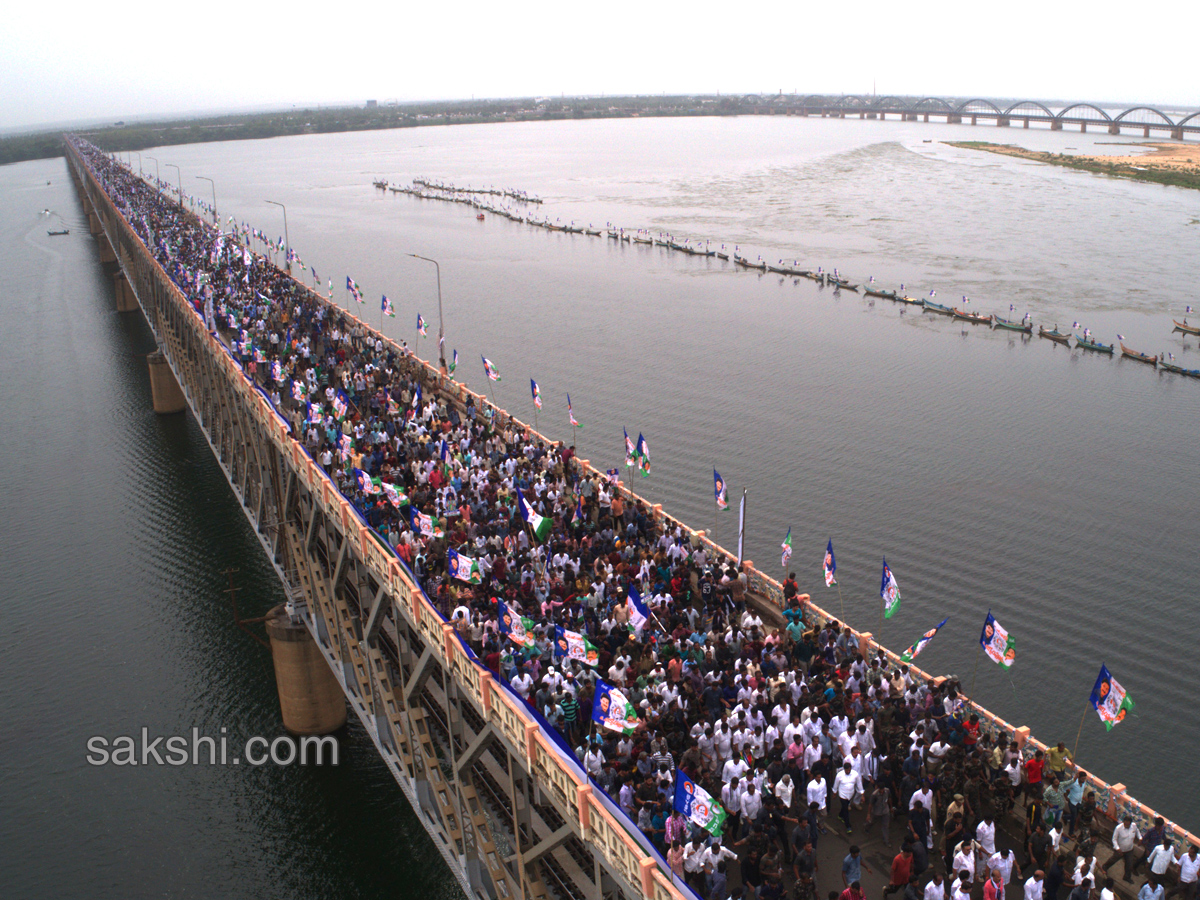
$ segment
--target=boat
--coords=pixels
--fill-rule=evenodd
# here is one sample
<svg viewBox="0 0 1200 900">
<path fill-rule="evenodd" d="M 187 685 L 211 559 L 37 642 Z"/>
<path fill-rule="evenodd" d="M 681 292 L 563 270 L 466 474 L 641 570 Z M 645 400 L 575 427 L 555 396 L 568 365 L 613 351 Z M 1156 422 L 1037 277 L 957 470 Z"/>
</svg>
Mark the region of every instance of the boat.
<svg viewBox="0 0 1200 900">
<path fill-rule="evenodd" d="M 1157 367 L 1158 363 L 1158 358 L 1153 355 L 1141 353 L 1137 351 L 1131 350 L 1122 343 L 1120 343 L 1123 356 Z"/>
<path fill-rule="evenodd" d="M 1193 370 L 1188 370 L 1183 367 L 1168 361 L 1165 355 L 1160 354 L 1158 362 L 1158 367 L 1166 371 L 1178 374 L 1187 374 Z"/>
<path fill-rule="evenodd" d="M 619 234 L 615 231 L 609 230 L 606 235 L 611 239 L 615 240 L 619 240 L 620 238 Z"/>
<path fill-rule="evenodd" d="M 766 264 L 760 260 L 755 263 L 751 263 L 747 258 L 735 255 L 734 262 L 748 269 L 752 269 L 760 271 L 766 271 Z"/>
<path fill-rule="evenodd" d="M 1043 337 L 1065 346 L 1069 346 L 1069 339 L 1071 335 L 1066 333 L 1062 333 L 1057 330 L 1057 326 L 1052 330 L 1045 329 L 1044 326 L 1039 326 L 1039 336 Z"/>
<path fill-rule="evenodd" d="M 388 182 L 385 178 L 384 180 L 377 180 L 373 182 L 373 187 L 380 189 L 386 189 L 388 186 Z"/>
<path fill-rule="evenodd" d="M 633 241 L 635 243 L 643 244 L 648 245 L 652 245 L 654 242 L 652 238 L 645 238 L 638 236 L 634 236 Z"/>
<path fill-rule="evenodd" d="M 925 302 L 924 298 L 916 298 L 905 295 L 898 295 L 893 298 L 899 302 L 911 305 L 924 306 Z"/>
<path fill-rule="evenodd" d="M 60 227 L 62 228 L 48 230 L 47 233 L 50 236 L 61 236 L 69 234 L 69 229 L 66 227 Z"/>
<path fill-rule="evenodd" d="M 1007 330 L 1016 331 L 1028 334 L 1032 334 L 1032 322 L 1027 320 L 1015 321 L 1008 320 L 1003 318 L 998 315 L 993 315 L 992 319 L 995 327 Z"/>
<path fill-rule="evenodd" d="M 717 252 L 716 255 L 718 259 L 725 260 L 729 260 L 729 254 L 722 252 Z"/>
<path fill-rule="evenodd" d="M 955 318 L 978 324 L 990 325 L 992 321 L 992 316 L 963 311 L 956 308 L 952 311 Z"/>
<path fill-rule="evenodd" d="M 482 212 L 477 214 L 476 219 L 480 221 L 481 221 L 485 220 L 485 216 Z"/>
<path fill-rule="evenodd" d="M 1076 336 L 1076 347 L 1086 350 L 1113 355 L 1114 353 L 1114 346 L 1094 341 L 1086 337 L 1082 337 Z"/>
<path fill-rule="evenodd" d="M 1173 320 L 1175 326 L 1173 330 L 1192 335 L 1200 336 L 1200 327 L 1189 325 L 1185 319 L 1182 323 L 1176 320 Z"/>
<path fill-rule="evenodd" d="M 935 303 L 930 300 L 924 300 L 924 306 L 925 310 L 931 312 L 941 315 L 950 316 L 955 316 L 955 310 L 947 306 Z"/>
<path fill-rule="evenodd" d="M 601 231 L 589 228 L 584 230 L 584 234 L 591 236 L 601 236 Z"/>
<path fill-rule="evenodd" d="M 874 287 L 868 286 L 863 289 L 863 295 L 895 300 L 899 298 L 894 291 L 886 291 Z"/>
<path fill-rule="evenodd" d="M 827 283 L 836 287 L 836 288 L 849 290 L 857 293 L 859 289 L 859 285 L 850 283 L 843 279 L 834 276 L 830 276 L 826 276 Z"/>
</svg>

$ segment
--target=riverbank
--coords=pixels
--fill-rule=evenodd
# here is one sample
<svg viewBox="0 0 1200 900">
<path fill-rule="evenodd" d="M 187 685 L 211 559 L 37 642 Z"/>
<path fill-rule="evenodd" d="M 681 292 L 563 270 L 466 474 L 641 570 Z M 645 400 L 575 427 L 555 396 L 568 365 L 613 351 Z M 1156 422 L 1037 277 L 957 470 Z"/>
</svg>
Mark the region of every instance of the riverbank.
<svg viewBox="0 0 1200 900">
<path fill-rule="evenodd" d="M 1032 150 L 1012 145 L 975 141 L 951 141 L 944 143 L 957 148 L 983 151 L 1095 173 L 1166 185 L 1195 189 L 1200 189 L 1200 147 L 1178 143 L 1156 143 L 1141 145 L 1156 148 L 1146 154 L 1135 156 L 1109 156 L 1075 155 Z"/>
</svg>

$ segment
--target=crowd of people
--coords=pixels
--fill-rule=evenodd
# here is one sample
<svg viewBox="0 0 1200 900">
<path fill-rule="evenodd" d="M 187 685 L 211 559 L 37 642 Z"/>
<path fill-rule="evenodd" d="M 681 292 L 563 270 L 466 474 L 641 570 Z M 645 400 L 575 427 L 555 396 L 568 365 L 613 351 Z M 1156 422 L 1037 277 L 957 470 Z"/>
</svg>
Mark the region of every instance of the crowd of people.
<svg viewBox="0 0 1200 900">
<path fill-rule="evenodd" d="M 488 406 L 457 401 L 438 374 L 345 316 L 342 311 L 248 250 L 236 225 L 229 234 L 186 213 L 160 191 L 83 141 L 77 145 L 111 198 L 194 307 L 290 422 L 294 433 L 412 574 L 478 657 L 563 736 L 588 774 L 659 849 L 672 869 L 706 900 L 735 897 L 861 900 L 863 860 L 852 845 L 839 871 L 821 870 L 816 847 L 829 836 L 876 835 L 895 855 L 883 897 L 901 893 L 905 900 L 1090 900 L 1112 900 L 1117 862 L 1126 881 L 1147 869 L 1139 900 L 1163 900 L 1168 879 L 1187 900 L 1196 900 L 1197 852 L 1176 851 L 1161 821 L 1143 835 L 1128 821 L 1102 832 L 1096 797 L 1064 745 L 1032 754 L 981 727 L 953 680 L 927 684 L 878 649 L 861 648 L 850 627 L 816 618 L 801 596 L 793 572 L 784 583 L 782 616 L 748 600 L 746 573 L 621 491 L 617 478 L 582 467 L 570 447 L 541 440 Z M 675 782 L 681 772 L 719 801 L 728 816 L 715 835 L 674 810 Z M 600 682 L 627 697 L 637 716 L 621 731 L 597 728 L 590 711 Z M 500 627 L 499 605 L 525 624 L 516 631 Z M 1100 842 L 1112 848 L 1105 866 L 1096 859 Z M 1015 849 L 1003 832 L 1024 832 Z"/>
</svg>

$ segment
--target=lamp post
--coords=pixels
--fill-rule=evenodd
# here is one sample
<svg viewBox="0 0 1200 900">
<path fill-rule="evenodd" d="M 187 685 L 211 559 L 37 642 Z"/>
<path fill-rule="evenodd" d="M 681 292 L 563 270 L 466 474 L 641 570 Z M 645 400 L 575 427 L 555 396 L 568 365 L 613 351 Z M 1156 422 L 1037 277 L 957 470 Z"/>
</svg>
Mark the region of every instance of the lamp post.
<svg viewBox="0 0 1200 900">
<path fill-rule="evenodd" d="M 139 175 L 143 174 L 142 173 L 142 158 L 141 153 L 137 151 L 132 151 L 138 155 L 139 161 Z"/>
<path fill-rule="evenodd" d="M 156 185 L 160 180 L 160 174 L 159 163 L 158 159 L 152 156 L 147 155 L 147 159 L 154 161 L 156 164 Z"/>
<path fill-rule="evenodd" d="M 212 197 L 213 201 L 212 206 L 212 211 L 214 219 L 214 223 L 218 223 L 219 219 L 217 214 L 215 188 L 215 181 L 211 178 L 204 176 L 195 176 L 200 180 L 208 180 L 212 189 Z"/>
<path fill-rule="evenodd" d="M 178 187 L 179 201 L 181 208 L 183 205 L 183 199 L 181 179 L 181 171 L 179 166 L 174 164 L 166 164 L 168 168 L 173 167 L 177 169 Z"/>
<path fill-rule="evenodd" d="M 286 210 L 286 206 L 282 203 L 270 200 L 266 200 L 267 203 L 278 206 L 283 210 L 283 214 L 285 231 L 285 251 L 286 269 L 290 274 L 290 240 L 288 236 L 288 231 Z"/>
<path fill-rule="evenodd" d="M 439 338 L 438 342 L 440 367 L 444 373 L 447 369 L 447 366 L 444 353 L 444 329 L 443 310 L 440 277 L 440 266 L 437 261 L 414 253 L 407 254 L 414 258 L 429 262 L 435 265 L 437 281 L 439 312 Z"/>
</svg>

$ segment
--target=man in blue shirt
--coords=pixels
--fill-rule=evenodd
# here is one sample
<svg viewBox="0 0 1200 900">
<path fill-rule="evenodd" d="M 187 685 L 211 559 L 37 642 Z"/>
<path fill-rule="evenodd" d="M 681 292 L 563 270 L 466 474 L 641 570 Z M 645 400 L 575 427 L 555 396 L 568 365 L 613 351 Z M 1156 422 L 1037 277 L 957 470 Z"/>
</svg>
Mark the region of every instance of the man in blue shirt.
<svg viewBox="0 0 1200 900">
<path fill-rule="evenodd" d="M 861 881 L 861 873 L 864 866 L 861 859 L 860 848 L 856 845 L 851 845 L 848 855 L 844 858 L 842 866 L 842 876 L 844 884 L 848 889 L 853 884 Z M 1154 900 L 1162 900 L 1161 896 Z"/>
<path fill-rule="evenodd" d="M 1146 883 L 1140 890 L 1138 894 L 1138 900 L 1163 900 L 1164 894 L 1164 890 L 1163 885 L 1159 884 L 1155 876 L 1151 875 Z"/>
<path fill-rule="evenodd" d="M 1082 801 L 1086 788 L 1086 772 L 1078 770 L 1074 780 L 1069 783 L 1063 791 L 1067 804 L 1064 818 L 1068 837 L 1073 837 L 1079 805 Z"/>
</svg>

